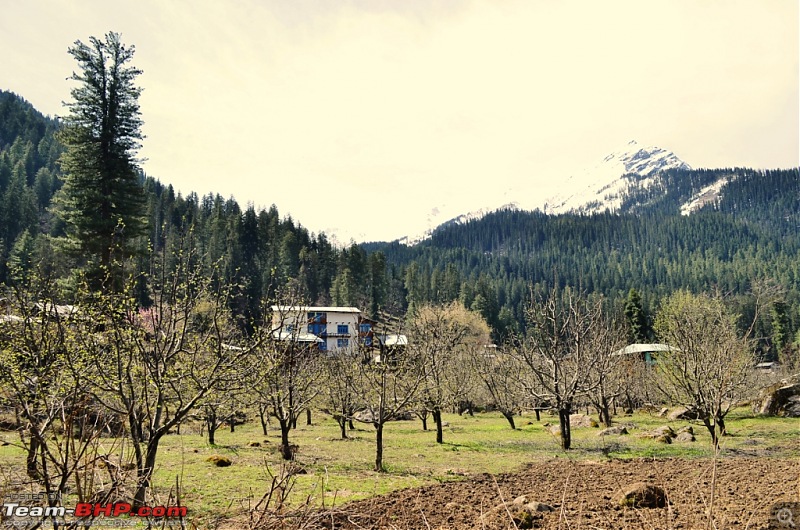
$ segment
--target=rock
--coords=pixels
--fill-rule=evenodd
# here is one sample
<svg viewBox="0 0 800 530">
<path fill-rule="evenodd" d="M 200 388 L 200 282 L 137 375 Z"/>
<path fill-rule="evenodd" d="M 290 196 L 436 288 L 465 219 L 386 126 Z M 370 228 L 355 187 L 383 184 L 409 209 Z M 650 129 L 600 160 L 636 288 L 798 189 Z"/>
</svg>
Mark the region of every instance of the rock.
<svg viewBox="0 0 800 530">
<path fill-rule="evenodd" d="M 695 441 L 695 437 L 692 432 L 687 431 L 683 431 L 683 432 L 678 433 L 674 440 L 677 442 L 693 442 Z"/>
<path fill-rule="evenodd" d="M 597 436 L 618 435 L 624 435 L 628 434 L 628 429 L 624 426 L 616 426 L 608 428 L 602 430 L 597 433 Z"/>
<path fill-rule="evenodd" d="M 571 414 L 570 417 L 570 424 L 571 428 L 590 427 L 595 427 L 598 425 L 597 422 L 590 417 L 586 415 L 580 414 Z"/>
<path fill-rule="evenodd" d="M 659 411 L 658 416 L 661 417 L 666 417 L 669 411 L 668 408 L 663 408 Z"/>
<path fill-rule="evenodd" d="M 675 437 L 676 435 L 672 428 L 666 425 L 648 432 L 641 435 L 641 437 L 646 438 L 650 438 L 654 439 L 658 441 L 664 441 L 660 438 L 666 438 L 670 439 Z M 663 442 L 666 443 L 671 443 L 669 442 Z"/>
<path fill-rule="evenodd" d="M 252 441 L 247 445 L 250 447 L 260 447 L 261 445 L 261 443 L 257 441 Z"/>
<path fill-rule="evenodd" d="M 665 434 L 654 438 L 655 441 L 659 443 L 670 444 L 672 443 L 672 437 L 669 436 Z"/>
<path fill-rule="evenodd" d="M 698 415 L 697 412 L 687 407 L 678 407 L 668 414 L 668 418 L 670 421 L 687 420 L 698 419 Z"/>
<path fill-rule="evenodd" d="M 679 435 L 683 433 L 688 433 L 693 435 L 694 434 L 692 425 L 687 425 L 683 427 L 682 427 L 676 431 L 676 435 Z"/>
<path fill-rule="evenodd" d="M 753 401 L 753 410 L 758 414 L 772 416 L 800 417 L 800 373 L 773 385 L 765 388 L 759 394 L 759 398 Z"/>
<path fill-rule="evenodd" d="M 231 465 L 233 461 L 229 458 L 221 455 L 210 455 L 206 460 L 211 463 L 218 467 L 227 467 Z"/>
<path fill-rule="evenodd" d="M 642 482 L 638 482 L 629 485 L 622 490 L 615 500 L 616 504 L 626 507 L 645 508 L 662 508 L 666 506 L 667 498 L 665 491 L 660 487 L 655 485 Z"/>
</svg>

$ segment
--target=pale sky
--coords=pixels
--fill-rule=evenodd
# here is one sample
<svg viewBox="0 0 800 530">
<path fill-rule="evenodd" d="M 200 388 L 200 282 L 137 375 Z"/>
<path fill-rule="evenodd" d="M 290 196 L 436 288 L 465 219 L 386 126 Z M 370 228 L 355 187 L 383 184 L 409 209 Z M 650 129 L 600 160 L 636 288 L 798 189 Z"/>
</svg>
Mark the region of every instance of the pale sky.
<svg viewBox="0 0 800 530">
<path fill-rule="evenodd" d="M 213 192 L 264 208 L 272 204 L 312 231 L 334 232 L 340 242 L 394 239 L 418 231 L 430 209 L 444 205 L 459 213 L 495 204 L 506 190 L 522 182 L 539 182 L 545 194 L 574 171 L 591 165 L 632 139 L 671 150 L 693 167 L 784 168 L 798 166 L 800 16 L 797 0 L 600 0 L 428 0 L 273 0 L 206 1 L 202 0 L 0 0 L 0 88 L 18 93 L 47 115 L 64 114 L 61 102 L 70 98 L 67 78 L 77 66 L 66 50 L 73 42 L 117 30 L 136 50 L 133 64 L 145 71 L 140 75 L 144 171 L 182 192 Z"/>
</svg>

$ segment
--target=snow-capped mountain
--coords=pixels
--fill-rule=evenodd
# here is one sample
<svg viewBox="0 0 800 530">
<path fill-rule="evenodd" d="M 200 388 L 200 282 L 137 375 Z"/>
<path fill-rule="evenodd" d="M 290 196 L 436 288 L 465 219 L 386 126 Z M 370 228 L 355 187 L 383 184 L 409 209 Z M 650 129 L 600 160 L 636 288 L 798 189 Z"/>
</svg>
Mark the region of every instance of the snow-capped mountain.
<svg viewBox="0 0 800 530">
<path fill-rule="evenodd" d="M 440 227 L 455 224 L 461 224 L 481 218 L 488 214 L 502 209 L 539 210 L 549 214 L 556 214 L 572 212 L 592 213 L 619 209 L 626 192 L 634 186 L 647 188 L 658 179 L 659 172 L 670 169 L 692 169 L 689 165 L 672 152 L 658 147 L 643 147 L 634 140 L 629 142 L 621 149 L 606 156 L 596 165 L 558 181 L 563 181 L 558 194 L 547 197 L 543 197 L 538 185 L 532 182 L 531 187 L 520 187 L 509 189 L 504 195 L 505 199 L 502 205 L 484 207 L 465 214 L 442 217 L 444 208 L 434 210 L 435 215 L 429 216 L 427 229 L 417 234 L 400 239 L 403 244 L 412 245 L 429 238 L 434 231 Z"/>
<path fill-rule="evenodd" d="M 620 208 L 624 194 L 634 185 L 647 188 L 656 180 L 660 171 L 671 169 L 691 169 L 691 167 L 671 152 L 658 147 L 642 147 L 635 141 L 631 141 L 620 151 L 608 155 L 597 165 L 567 179 L 563 191 L 547 200 L 540 208 L 547 213 L 555 214 L 573 212 L 593 213 L 607 210 L 614 211 Z"/>
</svg>

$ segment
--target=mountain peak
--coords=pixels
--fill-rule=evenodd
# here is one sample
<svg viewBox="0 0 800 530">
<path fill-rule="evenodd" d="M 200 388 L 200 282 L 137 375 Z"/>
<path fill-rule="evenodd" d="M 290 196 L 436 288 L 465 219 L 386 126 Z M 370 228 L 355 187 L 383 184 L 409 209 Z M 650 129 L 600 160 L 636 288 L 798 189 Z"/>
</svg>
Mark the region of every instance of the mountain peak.
<svg viewBox="0 0 800 530">
<path fill-rule="evenodd" d="M 631 140 L 623 148 L 608 155 L 597 165 L 572 176 L 565 182 L 564 191 L 548 199 L 544 206 L 545 212 L 553 214 L 564 213 L 572 211 L 595 212 L 606 210 L 615 210 L 620 207 L 623 195 L 633 183 L 647 188 L 659 172 L 670 169 L 692 169 L 689 165 L 672 152 L 656 146 L 643 147 L 635 140 Z"/>
<path fill-rule="evenodd" d="M 538 183 L 531 182 L 529 187 L 510 189 L 505 195 L 503 206 L 487 206 L 466 214 L 443 216 L 429 216 L 428 229 L 416 235 L 403 238 L 401 242 L 412 245 L 429 238 L 437 227 L 453 223 L 463 223 L 480 218 L 489 213 L 502 209 L 541 210 L 549 214 L 558 214 L 570 212 L 582 212 L 587 213 L 619 210 L 625 193 L 633 186 L 649 187 L 661 171 L 677 168 L 692 169 L 689 165 L 672 152 L 656 146 L 643 146 L 633 138 L 620 149 L 606 156 L 596 165 L 563 179 L 562 191 L 557 195 L 547 198 L 543 197 Z"/>
</svg>

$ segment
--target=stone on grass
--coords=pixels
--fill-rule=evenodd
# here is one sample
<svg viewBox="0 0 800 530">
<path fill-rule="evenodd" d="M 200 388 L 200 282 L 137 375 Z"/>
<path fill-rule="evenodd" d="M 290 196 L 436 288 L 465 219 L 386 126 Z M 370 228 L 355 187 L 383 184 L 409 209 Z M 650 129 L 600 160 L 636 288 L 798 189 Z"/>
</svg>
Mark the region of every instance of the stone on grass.
<svg viewBox="0 0 800 530">
<path fill-rule="evenodd" d="M 698 419 L 698 413 L 694 410 L 687 407 L 678 407 L 668 414 L 668 419 L 672 421 Z"/>
<path fill-rule="evenodd" d="M 695 441 L 695 437 L 691 432 L 687 431 L 683 431 L 683 432 L 678 433 L 674 440 L 677 442 L 693 442 Z"/>
<path fill-rule="evenodd" d="M 800 374 L 799 374 L 762 390 L 758 399 L 753 402 L 753 411 L 761 415 L 792 417 L 800 417 Z"/>
<path fill-rule="evenodd" d="M 607 428 L 602 430 L 597 433 L 597 436 L 620 435 L 624 435 L 628 434 L 628 430 L 625 426 L 619 425 L 621 426 L 616 426 Z"/>
<path fill-rule="evenodd" d="M 227 467 L 232 464 L 232 460 L 225 456 L 215 454 L 208 457 L 206 460 L 211 463 L 218 467 Z"/>
</svg>

